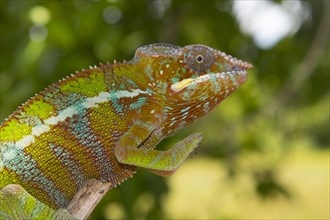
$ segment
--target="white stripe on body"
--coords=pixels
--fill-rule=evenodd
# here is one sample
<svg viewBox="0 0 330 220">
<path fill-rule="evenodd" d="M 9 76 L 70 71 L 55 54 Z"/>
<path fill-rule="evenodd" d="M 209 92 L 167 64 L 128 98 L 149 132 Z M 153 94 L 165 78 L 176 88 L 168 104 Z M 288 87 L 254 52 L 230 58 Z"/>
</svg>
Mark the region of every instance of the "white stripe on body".
<svg viewBox="0 0 330 220">
<path fill-rule="evenodd" d="M 78 108 L 74 105 L 72 105 L 62 111 L 56 116 L 52 116 L 44 120 L 43 124 L 36 126 L 32 127 L 30 135 L 26 135 L 19 140 L 15 142 L 2 142 L 5 146 L 14 145 L 18 148 L 23 150 L 25 148 L 35 142 L 35 138 L 50 130 L 50 126 L 55 125 L 66 120 L 66 119 L 71 117 L 76 114 L 78 114 Z M 81 103 L 81 106 L 87 109 L 93 108 L 98 106 L 98 104 L 107 102 L 111 100 L 111 96 L 110 92 L 100 92 L 97 96 L 86 98 L 86 100 Z M 132 98 L 142 94 L 152 95 L 146 91 L 136 89 L 131 91 L 121 90 L 116 91 L 112 93 L 117 99 L 124 98 Z M 5 148 L 3 152 L 3 161 L 10 158 L 4 158 L 10 155 L 4 153 L 11 149 Z"/>
</svg>

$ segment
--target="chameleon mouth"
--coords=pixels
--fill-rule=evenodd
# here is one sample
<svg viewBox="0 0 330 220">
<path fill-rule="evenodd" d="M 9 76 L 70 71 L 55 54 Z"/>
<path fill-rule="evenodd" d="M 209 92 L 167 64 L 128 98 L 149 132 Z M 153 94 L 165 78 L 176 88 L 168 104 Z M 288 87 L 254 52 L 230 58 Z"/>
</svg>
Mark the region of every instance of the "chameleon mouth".
<svg viewBox="0 0 330 220">
<path fill-rule="evenodd" d="M 194 86 L 198 84 L 203 83 L 210 81 L 216 81 L 221 80 L 225 81 L 229 80 L 231 81 L 238 86 L 239 86 L 244 83 L 247 79 L 247 71 L 244 69 L 236 69 L 238 70 L 227 71 L 229 72 L 214 73 L 210 73 L 200 76 L 196 78 L 191 78 L 185 79 L 179 82 L 175 83 L 171 85 L 171 88 L 174 92 L 178 92 L 188 87 L 189 86 Z"/>
</svg>

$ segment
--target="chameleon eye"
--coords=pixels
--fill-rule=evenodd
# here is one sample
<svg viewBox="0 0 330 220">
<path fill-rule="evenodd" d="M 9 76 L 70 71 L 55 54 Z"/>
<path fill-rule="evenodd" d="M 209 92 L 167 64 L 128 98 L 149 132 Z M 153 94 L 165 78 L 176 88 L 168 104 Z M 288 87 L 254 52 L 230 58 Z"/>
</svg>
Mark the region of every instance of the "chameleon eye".
<svg viewBox="0 0 330 220">
<path fill-rule="evenodd" d="M 201 55 L 197 55 L 196 58 L 196 62 L 198 63 L 202 63 L 203 61 L 203 56 Z"/>
<path fill-rule="evenodd" d="M 186 63 L 188 64 L 190 68 L 199 73 L 204 72 L 209 69 L 212 65 L 214 61 L 214 58 L 211 50 L 208 48 L 204 46 L 200 45 L 193 45 L 188 47 L 188 51 L 184 55 Z"/>
</svg>

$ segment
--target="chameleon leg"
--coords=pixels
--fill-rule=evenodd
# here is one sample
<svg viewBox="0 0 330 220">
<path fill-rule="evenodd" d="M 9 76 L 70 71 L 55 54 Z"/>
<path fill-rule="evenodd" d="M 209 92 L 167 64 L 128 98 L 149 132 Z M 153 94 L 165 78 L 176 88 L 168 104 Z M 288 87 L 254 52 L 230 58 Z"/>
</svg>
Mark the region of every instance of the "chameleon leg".
<svg viewBox="0 0 330 220">
<path fill-rule="evenodd" d="M 160 151 L 152 149 L 132 147 L 132 145 L 117 145 L 114 151 L 115 155 L 117 159 L 120 163 L 132 165 L 149 169 L 153 172 L 157 174 L 165 176 L 167 175 L 171 175 L 189 155 L 193 152 L 196 147 L 198 147 L 202 140 L 201 134 L 197 133 L 191 135 L 179 142 L 172 148 L 166 151 Z"/>
<path fill-rule="evenodd" d="M 196 133 L 189 136 L 183 140 L 179 142 L 170 150 L 167 151 L 172 151 L 167 153 L 179 153 L 174 151 L 178 151 L 177 149 L 181 147 L 185 147 L 187 150 L 185 156 L 179 161 L 181 162 L 177 164 L 177 168 L 172 169 L 168 170 L 164 170 L 147 168 L 149 171 L 155 174 L 166 177 L 172 175 L 186 158 L 198 147 L 202 140 L 202 138 L 201 134 Z M 189 152 L 188 150 L 189 148 Z"/>
</svg>

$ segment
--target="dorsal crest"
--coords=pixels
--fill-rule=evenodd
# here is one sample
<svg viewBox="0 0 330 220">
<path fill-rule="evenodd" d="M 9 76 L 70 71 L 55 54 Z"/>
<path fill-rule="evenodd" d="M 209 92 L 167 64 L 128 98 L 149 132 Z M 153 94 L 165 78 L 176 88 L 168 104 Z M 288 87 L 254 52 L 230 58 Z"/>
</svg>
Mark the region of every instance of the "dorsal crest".
<svg viewBox="0 0 330 220">
<path fill-rule="evenodd" d="M 176 55 L 180 55 L 182 54 L 181 47 L 178 46 L 165 43 L 156 43 L 158 44 L 153 44 L 142 46 L 137 49 L 134 57 L 136 58 L 143 57 L 158 57 L 164 55 L 172 55 L 170 56 Z"/>
</svg>

